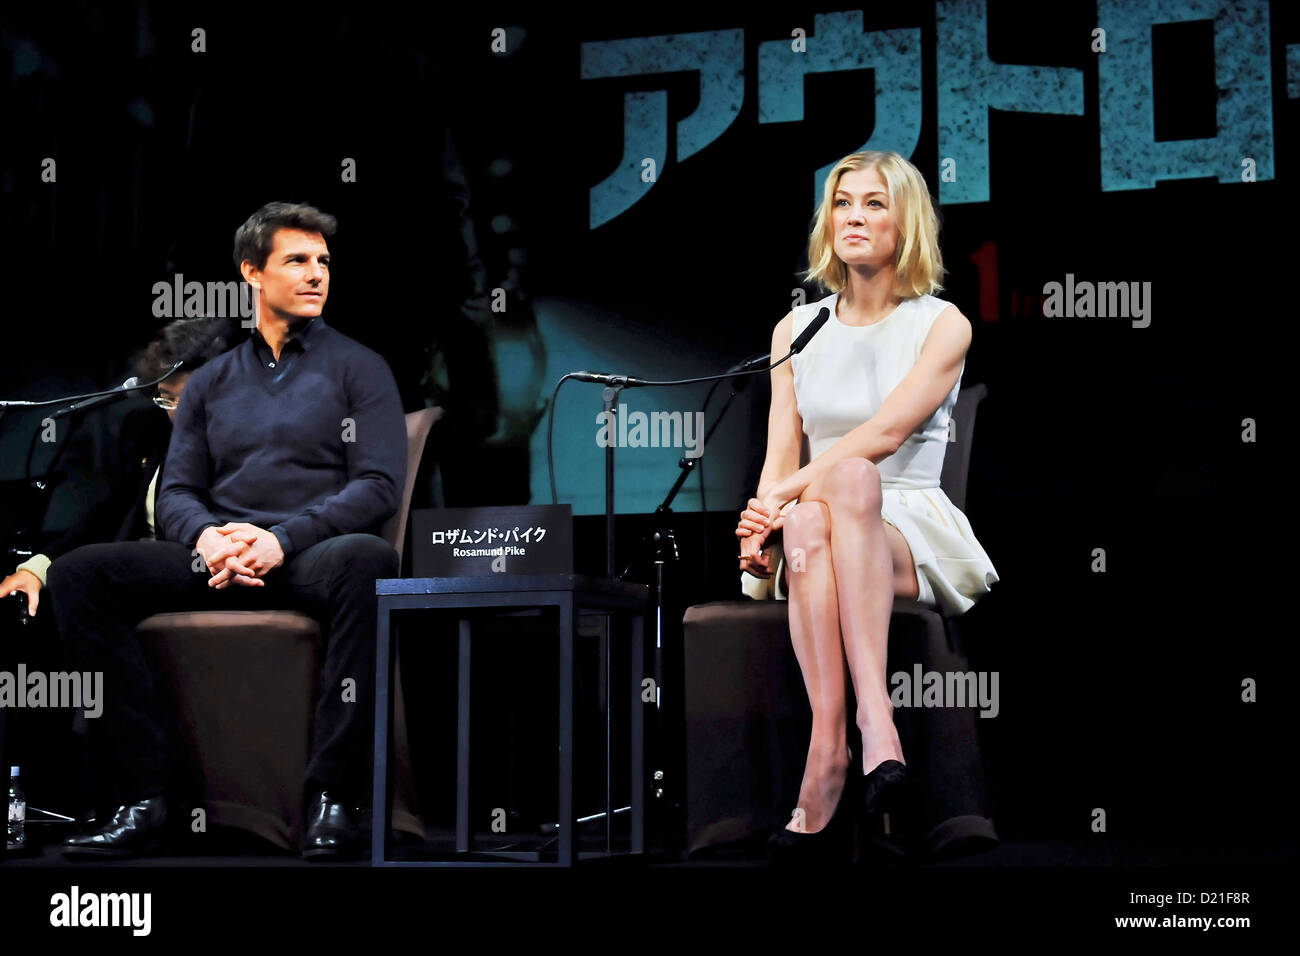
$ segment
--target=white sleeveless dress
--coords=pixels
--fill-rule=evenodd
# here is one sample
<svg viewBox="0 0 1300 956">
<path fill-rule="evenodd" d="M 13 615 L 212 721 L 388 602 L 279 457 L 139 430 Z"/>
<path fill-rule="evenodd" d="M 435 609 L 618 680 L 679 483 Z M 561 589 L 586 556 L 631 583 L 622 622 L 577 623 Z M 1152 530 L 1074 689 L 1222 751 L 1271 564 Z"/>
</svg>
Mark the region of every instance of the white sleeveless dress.
<svg viewBox="0 0 1300 956">
<path fill-rule="evenodd" d="M 869 326 L 845 326 L 837 317 L 838 293 L 793 310 L 792 342 L 824 306 L 830 309 L 830 318 L 802 352 L 791 359 L 797 407 L 803 421 L 805 460 L 815 459 L 844 435 L 876 414 L 884 400 L 914 366 L 934 321 L 951 303 L 928 294 L 903 301 L 893 312 Z M 960 376 L 938 409 L 891 456 L 878 463 L 882 486 L 882 518 L 900 531 L 909 544 L 915 564 L 919 590 L 918 602 L 949 616 L 964 614 L 1000 577 L 973 532 L 966 516 L 951 502 L 939 484 L 949 433 L 949 424 L 961 384 Z M 780 582 L 785 561 L 778 542 L 772 544 L 774 574 L 765 580 L 742 571 L 742 588 L 753 599 L 787 599 Z"/>
</svg>

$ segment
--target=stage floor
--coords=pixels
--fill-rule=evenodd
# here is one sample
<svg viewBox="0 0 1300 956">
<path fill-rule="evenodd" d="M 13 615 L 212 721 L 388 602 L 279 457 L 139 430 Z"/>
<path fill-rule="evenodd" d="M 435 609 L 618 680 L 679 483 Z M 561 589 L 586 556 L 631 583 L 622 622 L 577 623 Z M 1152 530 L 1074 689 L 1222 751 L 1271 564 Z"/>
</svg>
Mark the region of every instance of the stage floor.
<svg viewBox="0 0 1300 956">
<path fill-rule="evenodd" d="M 1191 848 L 1155 845 L 1098 845 L 1045 841 L 1004 842 L 994 849 L 943 860 L 874 857 L 857 865 L 865 868 L 916 869 L 967 867 L 1213 867 L 1269 868 L 1295 865 L 1296 852 L 1273 848 Z M 340 863 L 311 863 L 255 839 L 233 836 L 221 852 L 196 855 L 182 852 L 131 860 L 109 861 L 67 860 L 56 845 L 42 847 L 39 852 L 5 858 L 5 867 L 56 867 L 88 869 L 123 866 L 136 867 L 369 867 L 369 860 Z M 761 844 L 720 849 L 685 860 L 661 853 L 647 858 L 643 865 L 654 868 L 766 867 Z M 410 858 L 410 849 L 401 854 Z"/>
</svg>

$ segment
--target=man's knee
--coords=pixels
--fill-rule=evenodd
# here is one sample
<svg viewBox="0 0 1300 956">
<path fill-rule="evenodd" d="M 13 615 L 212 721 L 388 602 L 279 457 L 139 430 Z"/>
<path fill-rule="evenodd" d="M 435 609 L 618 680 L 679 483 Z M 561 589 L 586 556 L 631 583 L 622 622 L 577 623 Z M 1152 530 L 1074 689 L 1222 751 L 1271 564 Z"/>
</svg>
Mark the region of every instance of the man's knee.
<svg viewBox="0 0 1300 956">
<path fill-rule="evenodd" d="M 340 536 L 336 553 L 336 567 L 340 573 L 372 582 L 376 579 L 396 577 L 399 571 L 399 562 L 396 550 L 385 540 L 375 535 L 358 533 Z"/>
</svg>

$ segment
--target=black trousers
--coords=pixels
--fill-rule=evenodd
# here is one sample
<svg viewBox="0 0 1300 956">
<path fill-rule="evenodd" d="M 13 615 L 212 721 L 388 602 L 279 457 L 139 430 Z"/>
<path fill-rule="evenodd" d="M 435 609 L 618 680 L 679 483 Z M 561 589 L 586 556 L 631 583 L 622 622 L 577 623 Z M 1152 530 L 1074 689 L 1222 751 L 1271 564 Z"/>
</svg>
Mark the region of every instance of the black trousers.
<svg viewBox="0 0 1300 956">
<path fill-rule="evenodd" d="M 197 610 L 294 609 L 316 618 L 322 628 L 323 662 L 316 689 L 309 761 L 304 782 L 304 793 L 330 789 L 345 801 L 365 805 L 370 791 L 375 685 L 376 579 L 398 576 L 396 551 L 381 538 L 367 533 L 332 537 L 302 551 L 266 575 L 263 587 L 233 585 L 219 591 L 208 586 L 209 571 L 194 549 L 175 542 L 147 540 L 85 545 L 55 559 L 48 574 L 48 592 L 69 666 L 80 671 L 103 671 L 103 713 L 91 722 L 91 743 L 97 765 L 113 768 L 113 790 L 123 803 L 169 792 L 173 786 L 175 712 L 135 631 L 135 624 L 156 613 Z M 343 680 L 355 679 L 355 700 L 344 700 Z"/>
</svg>

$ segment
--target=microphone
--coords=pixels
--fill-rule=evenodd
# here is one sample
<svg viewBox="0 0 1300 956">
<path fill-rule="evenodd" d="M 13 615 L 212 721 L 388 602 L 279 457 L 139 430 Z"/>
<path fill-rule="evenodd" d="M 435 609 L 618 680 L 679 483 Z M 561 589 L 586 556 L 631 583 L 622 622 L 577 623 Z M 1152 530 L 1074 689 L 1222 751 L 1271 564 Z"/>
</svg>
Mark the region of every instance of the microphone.
<svg viewBox="0 0 1300 956">
<path fill-rule="evenodd" d="M 0 400 L 0 415 L 11 409 L 43 408 L 64 403 L 72 399 L 74 404 L 53 414 L 51 418 L 58 418 L 95 407 L 103 403 L 97 399 L 114 401 L 125 396 L 128 391 L 152 388 L 171 376 L 185 364 L 185 360 L 179 360 L 162 375 L 150 382 L 139 384 L 137 378 L 133 376 L 115 388 L 103 391 L 40 401 L 20 400 Z"/>
<path fill-rule="evenodd" d="M 182 360 L 177 362 L 161 376 L 152 381 L 141 384 L 134 375 L 115 388 L 100 392 L 90 393 L 76 398 L 72 404 L 51 414 L 49 418 L 56 419 L 91 409 L 123 398 L 131 391 L 148 389 L 157 385 L 172 375 L 186 363 Z M 0 412 L 12 407 L 35 408 L 55 405 L 68 401 L 64 398 L 34 402 L 30 401 L 0 401 Z"/>
<path fill-rule="evenodd" d="M 570 379 L 616 387 L 673 386 L 725 379 L 773 369 L 803 350 L 814 336 L 829 320 L 830 312 L 828 307 L 823 307 L 792 345 L 789 353 L 779 361 L 771 365 L 766 364 L 772 356 L 766 355 L 748 360 L 720 375 L 713 375 L 666 381 L 652 381 L 625 375 L 581 371 L 566 373 L 561 380 Z"/>
<path fill-rule="evenodd" d="M 798 354 L 806 347 L 812 338 L 826 323 L 829 319 L 830 314 L 829 307 L 823 307 L 791 346 L 791 354 Z"/>
<path fill-rule="evenodd" d="M 802 351 L 830 318 L 830 307 L 823 307 L 794 342 L 788 354 L 778 361 L 769 365 L 770 353 L 743 362 L 724 373 L 665 381 L 651 381 L 624 375 L 579 371 L 566 373 L 557 382 L 548 411 L 547 457 L 553 504 L 557 502 L 553 457 L 553 434 L 555 406 L 560 387 L 571 379 L 618 388 L 636 386 L 674 386 L 733 379 L 743 382 L 746 376 L 774 369 Z M 612 528 L 612 504 L 607 500 L 607 528 Z M 612 469 L 607 474 L 607 487 L 612 487 Z M 612 575 L 612 551 L 608 559 L 608 572 Z M 607 529 L 607 539 L 612 537 Z"/>
<path fill-rule="evenodd" d="M 53 413 L 49 418 L 58 419 L 72 414 L 86 411 L 124 398 L 130 390 L 137 388 L 139 384 L 139 377 L 133 376 L 124 381 L 121 385 L 108 392 L 97 397 L 74 403 Z"/>
</svg>

